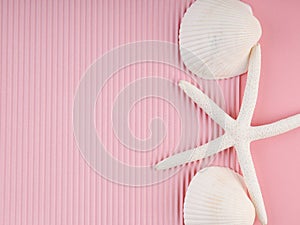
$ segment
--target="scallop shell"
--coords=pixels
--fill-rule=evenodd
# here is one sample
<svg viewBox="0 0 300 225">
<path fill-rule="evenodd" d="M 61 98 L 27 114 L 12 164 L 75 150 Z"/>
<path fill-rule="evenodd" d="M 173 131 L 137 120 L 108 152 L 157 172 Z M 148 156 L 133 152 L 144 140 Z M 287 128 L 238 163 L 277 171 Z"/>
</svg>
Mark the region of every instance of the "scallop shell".
<svg viewBox="0 0 300 225">
<path fill-rule="evenodd" d="M 244 73 L 247 71 L 249 55 L 252 47 L 257 43 L 261 36 L 262 32 L 259 21 L 254 17 L 250 6 L 238 0 L 197 0 L 186 12 L 182 20 L 179 33 L 180 52 L 184 63 L 190 71 L 200 77 L 207 79 L 221 79 L 236 76 Z"/>
<path fill-rule="evenodd" d="M 230 169 L 221 167 L 209 167 L 198 172 L 191 182 L 188 188 L 185 199 L 184 208 L 184 219 L 185 225 L 253 225 L 255 218 L 255 209 L 250 199 L 248 198 L 245 185 L 242 177 Z"/>
</svg>

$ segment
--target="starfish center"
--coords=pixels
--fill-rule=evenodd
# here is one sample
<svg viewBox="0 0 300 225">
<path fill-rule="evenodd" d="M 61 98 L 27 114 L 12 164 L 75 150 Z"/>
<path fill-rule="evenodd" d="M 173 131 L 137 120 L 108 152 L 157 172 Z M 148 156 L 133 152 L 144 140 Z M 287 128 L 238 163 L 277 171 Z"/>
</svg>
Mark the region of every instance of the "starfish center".
<svg viewBox="0 0 300 225">
<path fill-rule="evenodd" d="M 237 122 L 232 126 L 227 131 L 232 139 L 233 139 L 235 143 L 246 142 L 250 140 L 250 127 L 248 127 Z"/>
</svg>

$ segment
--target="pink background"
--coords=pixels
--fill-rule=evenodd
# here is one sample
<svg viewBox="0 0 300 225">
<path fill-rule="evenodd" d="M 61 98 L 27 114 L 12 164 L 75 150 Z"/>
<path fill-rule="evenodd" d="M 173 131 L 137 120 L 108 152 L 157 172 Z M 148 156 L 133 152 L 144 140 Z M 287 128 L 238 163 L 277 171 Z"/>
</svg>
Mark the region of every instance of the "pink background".
<svg viewBox="0 0 300 225">
<path fill-rule="evenodd" d="M 300 103 L 299 99 L 300 93 L 299 85 L 300 79 L 299 55 L 300 49 L 300 13 L 299 15 L 300 2 L 295 0 L 282 1 L 276 0 L 268 1 L 246 1 L 253 6 L 254 14 L 260 19 L 263 29 L 263 35 L 260 42 L 262 46 L 262 69 L 260 86 L 258 100 L 253 121 L 253 125 L 268 123 L 300 112 Z M 299 179 L 300 163 L 299 159 L 300 129 L 276 137 L 259 141 L 252 144 L 252 153 L 265 201 L 269 218 L 269 224 L 299 224 L 300 200 L 300 184 Z M 244 82 L 246 77 L 242 77 Z"/>
<path fill-rule="evenodd" d="M 143 40 L 160 40 L 177 43 L 180 21 L 185 11 L 192 1 L 143 1 L 104 0 L 100 1 L 57 1 L 36 0 L 30 1 L 0 0 L 0 44 L 1 48 L 0 63 L 0 219 L 0 225 L 25 224 L 70 224 L 75 225 L 90 224 L 113 225 L 175 225 L 183 224 L 182 210 L 185 191 L 189 182 L 198 169 L 210 163 L 229 167 L 239 172 L 234 151 L 228 150 L 202 164 L 198 163 L 189 164 L 169 180 L 156 185 L 140 188 L 120 185 L 107 181 L 90 168 L 78 151 L 73 134 L 72 117 L 73 98 L 79 82 L 87 68 L 98 58 L 108 51 L 123 44 Z M 263 58 L 260 91 L 253 124 L 264 124 L 300 112 L 299 94 L 300 70 L 298 60 L 300 49 L 300 18 L 298 1 L 268 1 L 248 1 L 263 27 L 263 36 L 261 40 Z M 159 116 L 166 122 L 168 134 L 162 145 L 150 153 L 144 154 L 135 154 L 120 146 L 110 129 L 110 124 L 105 124 L 110 115 L 111 104 L 121 88 L 130 82 L 140 78 L 150 71 L 175 83 L 181 79 L 192 80 L 181 72 L 170 70 L 161 65 L 151 64 L 147 66 L 143 65 L 119 72 L 107 83 L 98 99 L 96 107 L 96 126 L 100 136 L 114 157 L 131 165 L 152 165 L 175 151 L 176 142 L 180 134 L 180 120 L 171 106 L 156 99 L 139 102 L 130 116 L 131 128 L 137 137 L 146 137 L 148 121 L 154 116 Z M 300 133 L 298 129 L 284 135 L 257 142 L 252 144 L 252 152 L 267 209 L 270 224 L 280 224 L 298 225 L 300 208 L 299 154 Z M 240 86 L 239 77 L 220 82 L 226 102 L 226 111 L 235 117 L 238 113 Z M 193 143 L 187 143 L 185 148 L 196 146 L 216 137 L 218 133 L 215 125 L 197 109 L 194 110 L 202 119 L 201 136 Z M 196 107 L 182 96 L 179 89 L 178 94 L 189 107 Z M 204 82 L 200 86 L 210 93 L 209 82 Z M 241 87 L 244 87 L 246 77 L 242 76 Z"/>
</svg>

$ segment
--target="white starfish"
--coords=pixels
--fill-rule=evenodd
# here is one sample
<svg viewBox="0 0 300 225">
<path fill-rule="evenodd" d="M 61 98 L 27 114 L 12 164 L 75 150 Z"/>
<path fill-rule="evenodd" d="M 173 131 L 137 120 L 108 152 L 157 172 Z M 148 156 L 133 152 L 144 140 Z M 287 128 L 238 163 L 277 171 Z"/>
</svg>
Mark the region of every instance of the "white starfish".
<svg viewBox="0 0 300 225">
<path fill-rule="evenodd" d="M 236 150 L 241 169 L 251 198 L 255 207 L 259 219 L 262 224 L 267 224 L 267 217 L 265 208 L 259 184 L 257 179 L 255 170 L 250 151 L 250 143 L 253 141 L 266 138 L 284 133 L 300 126 L 300 114 L 269 124 L 260 126 L 251 126 L 251 122 L 257 99 L 260 73 L 261 55 L 260 45 L 256 45 L 252 49 L 249 62 L 248 75 L 244 96 L 239 115 L 236 120 L 231 117 L 226 113 L 198 88 L 185 81 L 180 81 L 179 85 L 190 98 L 196 103 L 217 123 L 225 130 L 224 135 L 208 143 L 196 148 L 172 156 L 162 161 L 156 165 L 156 169 L 166 169 L 189 162 L 199 160 L 208 157 L 228 148 L 234 146 Z"/>
</svg>

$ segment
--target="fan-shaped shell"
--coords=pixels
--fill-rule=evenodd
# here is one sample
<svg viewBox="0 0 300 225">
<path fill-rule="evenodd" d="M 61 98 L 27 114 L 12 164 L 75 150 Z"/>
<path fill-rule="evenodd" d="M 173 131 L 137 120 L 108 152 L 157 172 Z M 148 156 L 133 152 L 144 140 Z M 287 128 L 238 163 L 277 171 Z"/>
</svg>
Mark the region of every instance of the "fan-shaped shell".
<svg viewBox="0 0 300 225">
<path fill-rule="evenodd" d="M 255 208 L 247 195 L 245 185 L 242 177 L 230 169 L 221 167 L 209 167 L 198 172 L 191 182 L 188 188 L 185 199 L 184 208 L 184 219 L 185 225 L 253 225 L 255 217 Z"/>
<path fill-rule="evenodd" d="M 262 32 L 259 21 L 254 17 L 250 6 L 238 0 L 196 0 L 187 11 L 184 16 L 181 23 L 179 35 L 180 52 L 184 63 L 190 71 L 202 78 L 209 79 L 221 79 L 236 76 L 244 73 L 247 71 L 249 55 L 252 47 L 257 43 L 261 36 Z"/>
</svg>

